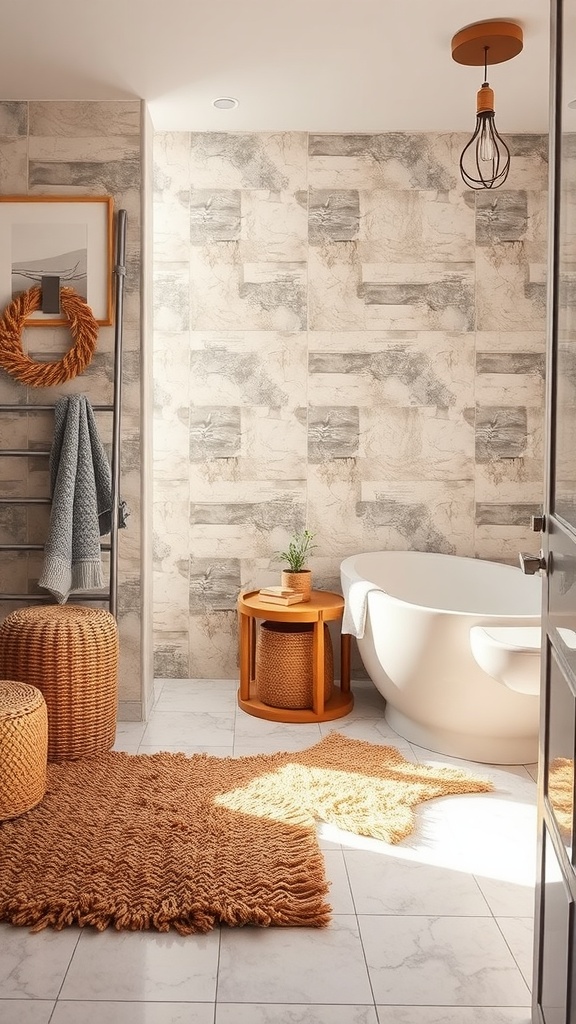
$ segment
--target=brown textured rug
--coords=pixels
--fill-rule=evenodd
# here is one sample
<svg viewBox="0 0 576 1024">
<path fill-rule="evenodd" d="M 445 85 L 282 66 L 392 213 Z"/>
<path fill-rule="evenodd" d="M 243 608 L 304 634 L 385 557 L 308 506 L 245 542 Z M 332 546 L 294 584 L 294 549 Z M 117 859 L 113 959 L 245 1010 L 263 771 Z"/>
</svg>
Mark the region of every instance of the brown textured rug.
<svg viewBox="0 0 576 1024">
<path fill-rule="evenodd" d="M 112 752 L 91 759 L 49 765 L 48 791 L 42 803 L 26 814 L 0 825 L 0 918 L 16 925 L 59 928 L 74 924 L 121 929 L 174 929 L 182 934 L 207 931 L 220 921 L 230 925 L 326 926 L 330 918 L 323 859 L 316 840 L 315 822 L 322 819 L 349 831 L 396 843 L 413 831 L 415 805 L 438 796 L 490 791 L 492 784 L 460 769 L 419 766 L 405 760 L 396 749 L 331 734 L 307 751 L 232 758 L 164 753 L 141 756 Z"/>
</svg>

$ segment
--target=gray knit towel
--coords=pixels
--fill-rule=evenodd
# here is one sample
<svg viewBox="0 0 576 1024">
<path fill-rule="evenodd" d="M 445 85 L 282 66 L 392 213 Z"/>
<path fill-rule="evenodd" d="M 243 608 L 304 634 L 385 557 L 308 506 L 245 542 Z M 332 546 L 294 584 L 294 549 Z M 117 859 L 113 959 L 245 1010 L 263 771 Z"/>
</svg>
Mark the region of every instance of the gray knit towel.
<svg viewBox="0 0 576 1024">
<path fill-rule="evenodd" d="M 55 406 L 55 427 L 49 462 L 52 503 L 48 537 L 44 549 L 44 564 L 38 585 L 52 592 L 59 604 L 65 603 L 72 592 L 100 589 L 104 586 L 101 557 L 100 536 L 110 533 L 112 496 L 110 463 L 97 432 L 93 410 L 85 395 L 74 395 L 59 400 Z"/>
</svg>

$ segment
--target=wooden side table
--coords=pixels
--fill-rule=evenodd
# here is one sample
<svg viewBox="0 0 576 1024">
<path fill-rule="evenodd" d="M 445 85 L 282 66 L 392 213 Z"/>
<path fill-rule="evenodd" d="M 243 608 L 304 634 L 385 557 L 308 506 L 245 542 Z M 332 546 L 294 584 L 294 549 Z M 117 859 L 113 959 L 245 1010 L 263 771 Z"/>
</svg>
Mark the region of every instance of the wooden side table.
<svg viewBox="0 0 576 1024">
<path fill-rule="evenodd" d="M 344 609 L 344 600 L 341 595 L 325 591 L 312 591 L 310 601 L 287 606 L 266 603 L 260 600 L 257 590 L 240 595 L 237 603 L 239 619 L 240 649 L 240 684 L 238 692 L 238 704 L 246 713 L 271 721 L 303 723 L 333 720 L 348 714 L 352 709 L 354 701 L 350 688 L 350 634 L 341 634 L 341 652 L 340 689 L 335 688 L 331 699 L 324 701 L 324 622 L 341 620 Z M 289 623 L 313 623 L 312 676 L 312 708 L 304 709 L 276 708 L 263 703 L 255 695 L 256 623 L 258 619 Z"/>
</svg>

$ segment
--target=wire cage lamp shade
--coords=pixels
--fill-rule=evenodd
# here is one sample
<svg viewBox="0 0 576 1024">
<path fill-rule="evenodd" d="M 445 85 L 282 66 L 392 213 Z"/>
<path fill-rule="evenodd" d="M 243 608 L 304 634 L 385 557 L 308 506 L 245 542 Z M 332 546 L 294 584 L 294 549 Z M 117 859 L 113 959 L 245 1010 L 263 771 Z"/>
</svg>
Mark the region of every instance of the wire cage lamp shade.
<svg viewBox="0 0 576 1024">
<path fill-rule="evenodd" d="M 461 176 L 466 185 L 475 190 L 497 188 L 505 182 L 510 168 L 510 149 L 496 128 L 494 94 L 488 83 L 487 69 L 489 64 L 500 63 L 517 55 L 523 47 L 522 29 L 513 22 L 481 22 L 462 30 L 452 38 L 452 58 L 459 63 L 484 67 L 484 80 L 477 94 L 477 107 L 475 128 L 472 136 L 462 151 L 459 163 Z"/>
</svg>

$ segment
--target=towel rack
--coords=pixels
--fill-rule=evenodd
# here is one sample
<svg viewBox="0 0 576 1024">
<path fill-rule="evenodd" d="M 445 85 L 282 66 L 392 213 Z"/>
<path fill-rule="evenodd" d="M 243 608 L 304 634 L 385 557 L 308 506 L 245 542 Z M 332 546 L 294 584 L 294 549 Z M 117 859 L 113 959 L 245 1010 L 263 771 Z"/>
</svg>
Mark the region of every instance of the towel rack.
<svg viewBox="0 0 576 1024">
<path fill-rule="evenodd" d="M 112 413 L 111 481 L 112 487 L 112 509 L 110 541 L 100 543 L 101 551 L 110 553 L 109 568 L 109 584 L 107 590 L 70 595 L 72 600 L 77 599 L 82 602 L 108 603 L 109 610 L 116 618 L 118 599 L 118 532 L 120 505 L 120 451 L 121 429 L 122 371 L 123 321 L 124 286 L 126 271 L 126 238 L 127 216 L 126 210 L 120 209 L 117 216 L 116 237 L 116 257 L 113 271 L 114 277 L 115 311 L 113 394 L 112 404 L 97 404 L 92 406 L 94 412 Z M 21 594 L 0 592 L 0 602 L 54 602 L 53 596 L 46 594 Z M 10 403 L 0 404 L 0 412 L 30 413 L 54 410 L 54 405 L 46 404 L 25 405 Z M 49 457 L 50 449 L 28 449 L 9 448 L 0 450 L 0 457 Z M 0 497 L 0 505 L 50 505 L 52 500 L 48 497 Z M 44 551 L 44 544 L 22 543 L 18 544 L 0 544 L 0 551 Z"/>
</svg>

